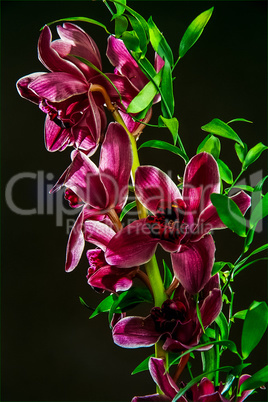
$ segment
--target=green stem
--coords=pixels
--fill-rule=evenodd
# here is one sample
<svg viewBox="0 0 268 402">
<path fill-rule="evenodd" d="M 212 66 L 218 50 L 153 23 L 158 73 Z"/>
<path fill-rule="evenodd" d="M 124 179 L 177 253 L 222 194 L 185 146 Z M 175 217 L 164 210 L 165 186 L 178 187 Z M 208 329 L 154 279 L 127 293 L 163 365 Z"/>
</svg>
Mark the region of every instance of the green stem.
<svg viewBox="0 0 268 402">
<path fill-rule="evenodd" d="M 216 369 L 218 369 L 219 369 L 220 365 L 220 360 L 219 345 L 214 345 L 215 347 L 215 351 L 216 365 Z M 215 371 L 214 384 L 215 387 L 218 386 L 219 380 L 219 370 Z M 219 328 L 217 324 L 215 322 L 215 339 L 218 340 L 219 340 Z"/>
<path fill-rule="evenodd" d="M 155 306 L 157 307 L 161 307 L 163 303 L 167 298 L 160 273 L 155 255 L 154 255 L 151 260 L 147 263 L 145 265 L 146 272 L 148 276 L 153 290 L 154 296 Z"/>
<path fill-rule="evenodd" d="M 103 2 L 104 3 L 111 14 L 113 17 L 114 14 L 112 10 L 106 0 L 102 0 Z"/>
<path fill-rule="evenodd" d="M 233 182 L 231 186 L 225 190 L 225 194 L 228 194 L 230 191 L 234 186 L 237 182 L 238 180 L 244 172 L 246 169 L 242 169 L 238 176 L 236 178 Z"/>
</svg>

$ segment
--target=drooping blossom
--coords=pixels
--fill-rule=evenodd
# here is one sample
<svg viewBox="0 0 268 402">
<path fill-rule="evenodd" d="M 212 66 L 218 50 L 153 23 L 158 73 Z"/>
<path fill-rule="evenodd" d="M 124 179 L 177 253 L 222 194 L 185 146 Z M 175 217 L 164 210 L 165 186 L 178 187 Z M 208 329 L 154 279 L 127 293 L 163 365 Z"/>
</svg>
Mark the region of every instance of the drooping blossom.
<svg viewBox="0 0 268 402">
<path fill-rule="evenodd" d="M 106 116 L 103 108 L 104 100 L 100 93 L 91 91 L 91 85 L 103 85 L 112 101 L 121 106 L 121 101 L 118 93 L 108 80 L 96 70 L 81 60 L 84 59 L 100 71 L 102 67 L 100 54 L 97 46 L 91 37 L 79 27 L 70 23 L 64 23 L 63 26 L 57 26 L 57 31 L 60 39 L 52 41 L 52 35 L 48 26 L 43 27 L 38 43 L 38 55 L 40 62 L 50 71 L 30 74 L 19 79 L 17 83 L 17 88 L 21 96 L 39 105 L 40 109 L 47 114 L 45 125 L 45 146 L 50 151 L 64 150 L 69 144 L 90 155 L 96 151 L 106 127 Z M 121 94 L 121 99 L 128 104 L 138 94 L 138 90 L 126 76 L 121 76 L 113 73 L 107 75 Z"/>
<path fill-rule="evenodd" d="M 218 216 L 216 209 L 210 201 L 210 194 L 220 192 L 220 182 L 218 166 L 212 155 L 204 152 L 193 157 L 186 166 L 183 182 L 183 191 L 181 196 L 180 191 L 173 181 L 161 170 L 152 166 L 142 166 L 137 169 L 135 189 L 137 198 L 153 215 L 130 224 L 117 234 L 108 245 L 106 253 L 106 260 L 111 264 L 124 268 L 134 265 L 140 265 L 149 261 L 155 252 L 158 244 L 162 246 L 164 250 L 170 252 L 175 276 L 188 292 L 194 294 L 199 292 L 209 280 L 214 260 L 215 248 L 213 239 L 209 231 L 226 227 Z M 231 197 L 244 215 L 250 204 L 250 197 L 242 191 Z"/>
<path fill-rule="evenodd" d="M 115 68 L 114 73 L 120 77 L 126 76 L 130 80 L 132 84 L 139 92 L 150 81 L 143 72 L 142 72 L 134 58 L 131 55 L 127 49 L 123 41 L 111 35 L 108 39 L 107 52 L 107 56 L 111 63 Z M 128 114 L 121 108 L 120 113 L 129 131 L 135 135 L 142 131 L 143 125 L 136 121 Z M 155 54 L 155 66 L 156 73 L 159 72 L 164 65 L 164 61 L 159 55 Z M 152 113 L 151 107 L 148 111 L 144 120 L 149 121 L 151 117 Z M 125 110 L 126 110 L 130 103 L 128 98 L 122 101 Z M 158 95 L 154 98 L 154 103 L 160 100 L 160 96 Z"/>
<path fill-rule="evenodd" d="M 107 291 L 115 293 L 121 291 L 126 291 L 132 286 L 133 280 L 139 268 L 136 267 L 132 269 L 128 268 L 123 269 L 108 265 L 105 259 L 103 250 L 99 248 L 91 250 L 88 250 L 86 254 L 90 265 L 87 274 L 88 284 L 98 291 Z"/>
<path fill-rule="evenodd" d="M 168 351 L 175 352 L 193 347 L 198 345 L 200 338 L 203 333 L 196 309 L 196 302 L 192 296 L 180 284 L 175 291 L 173 299 L 169 299 L 164 302 L 161 307 L 156 307 L 152 308 L 150 314 L 146 317 L 128 317 L 124 318 L 117 323 L 113 330 L 113 341 L 120 346 L 127 348 L 147 347 L 153 345 L 161 339 L 163 342 L 163 349 Z M 221 292 L 219 288 L 219 278 L 216 274 L 208 282 L 200 294 L 199 301 L 199 307 L 204 328 L 208 327 L 216 318 L 220 312 L 222 307 Z"/>
<path fill-rule="evenodd" d="M 145 402 L 147 401 L 156 402 L 160 401 L 171 402 L 180 390 L 173 380 L 169 373 L 166 370 L 162 359 L 150 357 L 149 366 L 150 373 L 154 381 L 163 393 L 164 394 L 156 394 L 133 397 L 132 402 Z M 236 399 L 236 395 L 233 393 L 229 400 L 221 394 L 224 388 L 222 382 L 218 387 L 214 387 L 213 383 L 208 379 L 205 376 L 198 385 L 194 384 L 190 389 L 186 391 L 184 395 L 179 398 L 177 402 L 192 402 L 190 401 L 199 402 L 235 402 L 242 402 L 251 394 L 253 390 L 249 390 L 241 392 L 241 396 Z M 239 378 L 238 385 L 238 390 L 242 383 L 250 377 L 249 375 L 243 375 Z"/>
<path fill-rule="evenodd" d="M 84 205 L 75 223 L 70 234 L 67 247 L 66 266 L 67 271 L 73 270 L 77 265 L 83 252 L 85 239 L 88 241 L 85 227 L 85 223 L 89 220 L 102 221 L 106 218 L 105 224 L 107 222 L 107 214 L 112 213 L 120 213 L 126 202 L 128 194 L 128 186 L 132 164 L 132 151 L 130 141 L 126 132 L 120 124 L 116 123 L 110 123 L 101 148 L 100 159 L 98 168 L 83 152 L 77 152 L 71 164 L 66 170 L 54 187 L 53 191 L 56 191 L 64 185 L 66 188 L 66 197 L 72 206 Z M 106 234 L 104 230 L 104 240 L 106 243 Z M 108 233 L 111 229 L 106 224 Z"/>
</svg>

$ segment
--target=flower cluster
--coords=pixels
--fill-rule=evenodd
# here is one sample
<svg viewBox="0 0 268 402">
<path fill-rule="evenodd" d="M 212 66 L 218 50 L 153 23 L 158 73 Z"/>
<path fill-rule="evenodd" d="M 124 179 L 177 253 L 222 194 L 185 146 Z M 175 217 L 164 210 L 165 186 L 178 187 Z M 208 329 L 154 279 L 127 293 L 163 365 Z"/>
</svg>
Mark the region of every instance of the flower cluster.
<svg viewBox="0 0 268 402">
<path fill-rule="evenodd" d="M 227 345 L 225 322 L 222 317 L 223 291 L 229 285 L 231 277 L 226 278 L 215 266 L 215 245 L 212 231 L 229 227 L 245 237 L 241 222 L 251 203 L 251 197 L 243 190 L 229 197 L 227 192 L 223 195 L 222 166 L 215 152 L 216 137 L 210 136 L 213 147 L 203 144 L 198 153 L 189 159 L 176 132 L 176 139 L 181 144 L 176 153 L 186 160 L 182 183 L 176 183 L 165 173 L 156 166 L 140 166 L 136 144 L 140 134 L 152 116 L 153 103 L 164 101 L 166 115 L 162 119 L 169 129 L 174 122 L 167 90 L 173 62 L 168 46 L 152 21 L 148 21 L 148 35 L 143 22 L 144 35 L 156 52 L 154 68 L 144 56 L 144 44 L 139 23 L 144 20 L 138 19 L 133 26 L 140 44 L 133 51 L 134 42 L 126 40 L 132 35 L 109 35 L 106 55 L 114 69 L 113 73 L 102 71 L 101 57 L 96 43 L 83 29 L 68 22 L 56 28 L 60 39 L 52 41 L 50 27 L 44 26 L 38 44 L 38 58 L 49 72 L 34 73 L 21 78 L 16 85 L 20 95 L 34 103 L 46 114 L 45 127 L 45 144 L 48 151 L 62 151 L 68 146 L 72 147 L 71 162 L 53 188 L 52 193 L 64 187 L 64 195 L 70 206 L 80 211 L 70 233 L 67 248 L 65 270 L 70 273 L 78 264 L 85 249 L 89 265 L 86 272 L 87 283 L 99 293 L 110 292 L 103 311 L 109 306 L 113 341 L 123 348 L 151 347 L 156 344 L 156 356 L 149 359 L 149 370 L 158 388 L 157 394 L 134 398 L 132 402 L 145 401 L 172 401 L 180 391 L 176 383 L 187 362 L 180 355 L 189 357 L 193 351 L 205 353 L 212 350 L 214 344 Z M 250 376 L 240 376 L 243 367 L 237 371 L 237 387 L 228 394 L 217 376 L 220 368 L 213 366 L 214 383 L 205 376 L 191 385 L 177 401 L 231 401 L 242 402 L 254 389 L 240 387 Z M 130 187 L 134 194 L 139 219 L 123 224 L 120 215 L 125 215 L 130 208 L 128 201 Z M 159 244 L 171 260 L 172 271 L 165 265 L 165 280 L 163 281 L 155 256 Z M 125 314 L 129 309 L 143 301 L 155 302 L 144 317 Z M 168 354 L 177 355 L 178 369 L 173 380 L 168 372 Z M 130 115 L 127 109 L 141 98 L 143 104 Z M 99 149 L 98 167 L 90 158 Z M 221 332 L 209 328 L 216 320 Z M 232 207 L 227 212 L 223 211 L 223 203 Z M 116 121 L 108 123 L 108 111 Z M 143 280 L 143 287 L 135 285 Z M 222 200 L 219 206 L 215 200 Z M 171 131 L 174 136 L 174 125 Z"/>
</svg>

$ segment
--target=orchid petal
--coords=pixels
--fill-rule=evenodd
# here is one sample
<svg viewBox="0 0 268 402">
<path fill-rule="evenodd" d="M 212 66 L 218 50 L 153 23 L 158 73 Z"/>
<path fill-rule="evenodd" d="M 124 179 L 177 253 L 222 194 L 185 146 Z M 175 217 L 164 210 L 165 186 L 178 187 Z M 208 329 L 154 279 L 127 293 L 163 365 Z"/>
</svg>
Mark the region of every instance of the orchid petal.
<svg viewBox="0 0 268 402">
<path fill-rule="evenodd" d="M 71 135 L 70 130 L 64 129 L 60 127 L 50 119 L 48 115 L 46 116 L 45 125 L 45 145 L 47 150 L 51 152 L 52 152 L 65 149 L 69 144 L 70 146 L 70 141 Z"/>
<path fill-rule="evenodd" d="M 202 211 L 199 217 L 196 229 L 194 234 L 191 239 L 193 241 L 197 241 L 205 234 L 212 230 L 226 228 L 226 226 L 221 220 L 219 216 L 215 207 L 211 204 Z M 243 215 L 245 214 L 251 203 L 251 198 L 243 191 L 242 191 L 230 197 L 235 203 L 236 203 L 240 210 Z"/>
<path fill-rule="evenodd" d="M 101 180 L 99 175 L 99 171 L 95 164 L 85 155 L 80 151 L 75 157 L 71 165 L 65 182 L 65 186 L 69 188 L 73 191 L 86 203 L 95 208 L 105 210 L 107 203 L 107 198 L 108 198 L 106 190 Z"/>
<path fill-rule="evenodd" d="M 16 84 L 17 89 L 21 97 L 22 97 L 36 104 L 38 104 L 40 100 L 40 97 L 34 93 L 30 88 L 29 90 L 29 85 L 33 82 L 38 78 L 48 74 L 49 73 L 43 73 L 39 72 L 41 73 L 33 73 L 23 77 L 18 80 Z"/>
<path fill-rule="evenodd" d="M 107 265 L 102 267 L 92 274 L 88 280 L 88 284 L 93 287 L 103 289 L 113 293 L 121 291 L 125 291 L 129 289 L 132 285 L 133 281 L 132 279 L 137 269 L 134 270 L 128 269 L 117 268 L 112 266 Z"/>
<path fill-rule="evenodd" d="M 146 219 L 140 219 L 139 221 L 135 221 L 117 233 L 108 245 L 105 257 L 107 262 L 111 265 L 115 265 L 120 268 L 129 268 L 134 266 L 138 266 L 147 262 L 151 259 L 155 252 L 158 243 L 158 239 L 152 238 L 150 234 L 150 231 L 146 224 Z"/>
<path fill-rule="evenodd" d="M 157 342 L 161 335 L 155 329 L 155 325 L 153 319 L 149 316 L 145 318 L 141 317 L 131 317 L 131 316 L 122 319 L 117 323 L 113 329 L 113 339 L 116 344 L 120 346 L 125 348 L 129 348 L 148 347 L 153 345 Z"/>
<path fill-rule="evenodd" d="M 38 56 L 43 65 L 53 72 L 64 72 L 68 73 L 73 76 L 78 77 L 83 80 L 84 76 L 82 72 L 78 69 L 76 65 L 67 60 L 64 60 L 51 46 L 51 41 L 52 37 L 51 32 L 48 26 L 45 26 L 42 31 L 39 38 L 38 45 Z"/>
<path fill-rule="evenodd" d="M 242 392 L 240 397 L 237 397 L 237 398 L 236 402 L 242 402 L 255 390 L 251 389 L 253 390 L 246 390 Z M 240 387 L 244 381 L 245 381 L 252 376 L 249 376 L 251 375 L 245 374 L 239 378 L 238 387 L 239 389 Z"/>
<path fill-rule="evenodd" d="M 195 294 L 202 290 L 208 281 L 209 280 L 214 261 L 215 247 L 213 239 L 211 235 L 208 235 L 197 242 L 190 242 L 181 245 L 178 252 L 171 254 L 172 263 L 175 275 L 184 288 L 191 294 Z"/>
<path fill-rule="evenodd" d="M 104 251 L 106 250 L 107 245 L 113 237 L 115 235 L 115 231 L 111 228 L 105 224 L 101 222 L 89 220 L 84 221 L 84 237 L 86 241 L 98 246 L 99 247 Z"/>
<path fill-rule="evenodd" d="M 29 84 L 28 88 L 30 89 L 41 98 L 45 98 L 51 102 L 61 102 L 75 95 L 87 93 L 88 89 L 88 85 L 84 82 L 78 79 L 72 75 L 68 73 L 62 72 L 54 72 L 56 73 L 45 74 L 41 75 Z"/>
<path fill-rule="evenodd" d="M 170 178 L 169 176 L 159 169 L 153 166 L 140 166 L 136 171 L 136 184 L 135 189 L 137 197 L 142 204 L 153 213 L 156 213 L 159 202 L 163 200 L 170 204 L 175 200 L 181 198 L 181 195 L 179 190 L 175 184 Z"/>
<path fill-rule="evenodd" d="M 166 370 L 163 359 L 155 358 L 150 358 L 149 363 L 149 369 L 152 377 L 154 381 L 159 387 L 163 393 L 169 397 L 172 400 L 179 391 L 179 389 L 171 377 L 166 371 Z"/>
<path fill-rule="evenodd" d="M 84 214 L 84 210 L 82 210 L 77 219 L 70 233 L 67 246 L 65 268 L 66 272 L 69 272 L 73 270 L 78 264 L 81 258 L 83 251 L 85 243 L 82 228 L 83 228 Z"/>
<path fill-rule="evenodd" d="M 114 207 L 117 205 L 124 205 L 128 194 L 128 185 L 133 161 L 131 144 L 128 135 L 123 127 L 118 123 L 110 123 L 107 130 L 104 142 L 101 149 L 99 169 L 101 179 L 109 195 L 109 206 Z"/>
<path fill-rule="evenodd" d="M 213 289 L 210 293 L 205 299 L 200 307 L 200 311 L 202 319 L 203 326 L 206 327 L 210 325 L 217 317 L 220 313 L 222 308 L 222 303 L 221 290 L 219 289 Z"/>
<path fill-rule="evenodd" d="M 184 185 L 183 190 L 183 199 L 186 203 L 189 209 L 194 215 L 198 216 L 202 210 L 206 208 L 211 203 L 210 198 L 211 193 L 220 193 L 220 179 L 218 166 L 216 160 L 209 154 L 204 152 L 194 156 L 189 162 L 186 167 L 183 181 Z"/>
<path fill-rule="evenodd" d="M 108 38 L 107 52 L 107 56 L 111 63 L 121 75 L 125 76 L 129 78 L 133 85 L 140 90 L 148 83 L 148 79 L 142 71 L 127 49 L 123 41 L 114 37 L 113 35 Z"/>
</svg>

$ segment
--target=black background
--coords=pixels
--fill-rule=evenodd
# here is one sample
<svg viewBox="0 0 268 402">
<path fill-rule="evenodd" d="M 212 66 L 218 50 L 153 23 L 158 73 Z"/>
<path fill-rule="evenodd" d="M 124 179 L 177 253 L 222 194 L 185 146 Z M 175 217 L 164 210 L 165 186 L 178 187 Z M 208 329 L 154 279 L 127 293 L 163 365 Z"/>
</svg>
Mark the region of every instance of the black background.
<svg viewBox="0 0 268 402">
<path fill-rule="evenodd" d="M 77 269 L 69 274 L 64 272 L 65 249 L 67 240 L 66 224 L 57 228 L 55 214 L 21 216 L 11 211 L 3 197 L 2 207 L 2 401 L 129 401 L 135 395 L 154 393 L 154 384 L 147 372 L 130 376 L 131 371 L 149 354 L 153 353 L 151 349 L 124 350 L 113 344 L 106 315 L 99 316 L 93 320 L 88 321 L 89 311 L 80 304 L 79 295 L 93 308 L 103 299 L 86 284 L 87 263 L 85 257 Z M 130 1 L 129 4 L 146 18 L 151 15 L 177 55 L 178 44 L 187 26 L 198 14 L 214 5 L 213 15 L 199 41 L 178 64 L 175 83 L 175 114 L 180 122 L 180 133 L 188 153 L 191 157 L 205 136 L 200 127 L 216 117 L 226 121 L 239 117 L 251 120 L 254 124 L 234 123 L 233 127 L 250 147 L 261 141 L 266 143 L 266 20 L 266 2 L 254 1 Z M 44 116 L 36 106 L 20 98 L 14 85 L 21 76 L 38 71 L 46 71 L 37 59 L 36 47 L 40 28 L 46 23 L 60 18 L 81 15 L 96 19 L 110 26 L 110 16 L 105 6 L 99 2 L 47 1 L 2 1 L 2 196 L 9 180 L 18 173 L 25 172 L 51 174 L 44 182 L 45 193 L 69 164 L 69 149 L 62 153 L 49 153 L 45 150 L 42 139 Z M 266 262 L 260 262 L 241 274 L 234 288 L 236 292 L 234 311 L 248 308 L 253 300 L 266 300 Z M 141 164 L 154 164 L 166 171 L 172 170 L 173 178 L 183 174 L 183 162 L 177 157 L 163 151 L 145 149 L 140 151 Z M 216 259 L 234 262 L 240 252 L 244 240 L 225 230 L 214 234 L 217 246 Z M 21 208 L 35 208 L 37 204 L 37 181 L 29 178 L 17 182 L 14 187 L 13 200 Z M 88 24 L 78 23 L 96 40 L 102 55 L 104 73 L 113 70 L 105 58 L 106 34 L 102 29 Z M 253 364 L 246 371 L 251 374 L 267 364 L 266 339 L 263 339 L 249 359 Z M 232 169 L 235 175 L 239 173 L 239 164 L 231 141 L 223 139 L 221 157 Z M 265 176 L 266 166 L 266 154 L 245 175 L 245 183 L 254 185 L 254 174 Z M 146 128 L 140 142 L 155 138 L 171 141 L 169 131 Z M 238 319 L 230 335 L 240 346 L 241 324 Z M 259 390 L 258 394 L 248 397 L 250 401 L 265 401 L 265 391 Z M 256 234 L 255 248 L 265 242 L 265 233 Z M 224 364 L 239 364 L 238 360 L 228 353 Z M 159 111 L 157 105 L 154 110 L 154 122 Z M 146 305 L 143 314 L 147 314 Z"/>
</svg>

